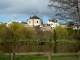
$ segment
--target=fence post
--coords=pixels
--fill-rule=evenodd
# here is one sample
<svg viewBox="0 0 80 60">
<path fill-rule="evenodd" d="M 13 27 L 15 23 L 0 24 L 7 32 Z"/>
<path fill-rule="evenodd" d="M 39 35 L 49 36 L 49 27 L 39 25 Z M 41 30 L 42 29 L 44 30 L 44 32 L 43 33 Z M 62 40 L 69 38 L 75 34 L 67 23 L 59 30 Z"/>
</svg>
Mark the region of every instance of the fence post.
<svg viewBox="0 0 80 60">
<path fill-rule="evenodd" d="M 11 53 L 11 60 L 14 60 L 15 54 L 16 53 Z"/>
<path fill-rule="evenodd" d="M 48 55 L 48 60 L 51 60 L 51 52 L 49 52 Z"/>
<path fill-rule="evenodd" d="M 80 50 L 78 53 L 79 55 L 79 59 L 77 60 L 80 60 Z"/>
</svg>

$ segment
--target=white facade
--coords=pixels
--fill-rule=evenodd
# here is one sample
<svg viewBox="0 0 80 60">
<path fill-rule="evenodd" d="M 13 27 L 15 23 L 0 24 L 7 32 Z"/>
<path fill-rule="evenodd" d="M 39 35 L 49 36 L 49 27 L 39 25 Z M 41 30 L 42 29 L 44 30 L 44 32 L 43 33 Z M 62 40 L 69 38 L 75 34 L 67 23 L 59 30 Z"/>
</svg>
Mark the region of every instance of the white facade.
<svg viewBox="0 0 80 60">
<path fill-rule="evenodd" d="M 10 20 L 6 25 L 7 27 L 14 22 L 16 21 Z"/>
<path fill-rule="evenodd" d="M 80 29 L 80 27 L 79 25 L 77 29 L 77 26 L 73 26 L 73 30 L 75 30 Z"/>
<path fill-rule="evenodd" d="M 47 24 L 51 26 L 52 28 L 56 28 L 54 27 L 61 25 L 57 22 L 48 21 Z"/>
<path fill-rule="evenodd" d="M 1 22 L 0 22 L 1 25 L 3 23 Z"/>
<path fill-rule="evenodd" d="M 28 20 L 27 21 L 27 25 L 30 27 L 37 26 L 41 26 L 42 24 L 42 20 L 37 17 L 38 16 L 34 16 Z"/>
</svg>

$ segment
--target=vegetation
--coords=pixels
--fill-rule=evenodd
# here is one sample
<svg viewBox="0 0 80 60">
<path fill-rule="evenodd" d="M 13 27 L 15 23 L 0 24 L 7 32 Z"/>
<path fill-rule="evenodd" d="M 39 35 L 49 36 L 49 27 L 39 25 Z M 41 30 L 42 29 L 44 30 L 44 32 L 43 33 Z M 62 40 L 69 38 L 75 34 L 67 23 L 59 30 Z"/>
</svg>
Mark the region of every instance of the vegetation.
<svg viewBox="0 0 80 60">
<path fill-rule="evenodd" d="M 20 56 L 16 56 L 15 59 L 16 60 L 48 60 L 48 56 L 43 56 L 31 55 L 24 55 Z M 55 59 L 60 59 L 61 60 L 62 59 L 63 60 L 67 58 L 70 59 L 75 59 L 75 60 L 79 58 L 79 55 L 77 54 L 70 54 L 66 55 L 55 55 L 50 57 L 54 60 Z M 0 56 L 0 60 L 10 60 L 10 56 Z"/>
<path fill-rule="evenodd" d="M 78 28 L 78 23 L 80 23 L 80 14 L 79 5 L 80 1 L 78 0 L 50 0 L 51 3 L 52 1 L 52 3 L 48 5 L 51 9 L 52 7 L 56 9 L 58 12 L 57 11 L 56 16 L 59 16 L 59 20 L 60 19 L 66 20 L 71 19 L 72 21 L 70 24 L 74 24 L 72 22 L 74 22 L 77 27 L 77 39 L 80 40 L 80 36 L 79 38 L 80 34 L 80 32 Z M 55 3 L 56 3 L 56 4 L 55 5 Z M 59 11 L 60 11 L 60 12 L 59 13 Z"/>
<path fill-rule="evenodd" d="M 36 51 L 34 52 L 39 51 L 37 52 L 41 51 L 51 51 L 49 50 L 53 51 L 59 48 L 63 45 L 63 46 L 65 45 L 64 49 L 62 50 L 67 50 L 67 51 L 64 52 L 71 52 L 69 51 L 71 49 L 71 50 L 74 49 L 72 52 L 74 51 L 75 52 L 79 51 L 80 47 L 79 49 L 79 44 L 77 38 L 78 34 L 77 36 L 77 31 L 70 28 L 63 28 L 59 26 L 55 28 L 55 32 L 54 30 L 52 31 L 43 31 L 39 29 L 41 28 L 37 27 L 33 28 L 29 27 L 25 27 L 23 24 L 19 23 L 14 23 L 12 24 L 8 27 L 5 26 L 5 24 L 0 24 L 0 46 L 1 46 L 0 50 L 4 52 L 15 52 L 13 53 L 18 52 L 22 51 L 20 52 L 24 51 L 22 52 L 27 52 L 32 51 L 32 52 Z M 70 48 L 68 51 L 68 49 L 65 49 L 65 47 L 68 47 L 69 49 L 70 45 L 72 47 L 73 45 L 73 48 Z M 47 50 L 44 49 L 44 47 L 47 49 Z M 51 47 L 56 47 L 56 49 L 54 48 Z M 26 50 L 23 50 L 24 48 Z M 7 47 L 6 49 L 4 48 Z M 65 42 L 66 44 L 64 44 Z M 22 47 L 23 49 L 21 49 Z"/>
<path fill-rule="evenodd" d="M 0 51 L 3 53 L 13 53 L 13 57 L 12 57 L 13 59 L 11 60 L 14 60 L 15 54 L 17 52 L 48 52 L 63 53 L 67 53 L 67 52 L 69 53 L 74 52 L 78 52 L 80 49 L 80 44 L 78 40 L 77 41 L 77 37 L 78 35 L 75 36 L 75 34 L 77 34 L 76 30 L 74 30 L 70 28 L 64 28 L 60 27 L 60 26 L 55 28 L 55 30 L 49 31 L 43 31 L 39 29 L 41 28 L 37 27 L 38 28 L 25 27 L 23 24 L 19 23 L 13 23 L 7 27 L 6 25 L 2 24 L 0 24 Z"/>
</svg>

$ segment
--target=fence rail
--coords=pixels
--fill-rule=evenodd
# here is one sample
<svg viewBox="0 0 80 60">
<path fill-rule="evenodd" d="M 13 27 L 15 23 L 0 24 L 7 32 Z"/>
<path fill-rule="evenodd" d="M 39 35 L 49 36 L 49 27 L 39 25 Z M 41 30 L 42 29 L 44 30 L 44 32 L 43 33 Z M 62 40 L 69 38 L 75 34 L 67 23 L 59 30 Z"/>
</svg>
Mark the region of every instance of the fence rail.
<svg viewBox="0 0 80 60">
<path fill-rule="evenodd" d="M 28 52 L 26 53 L 15 53 L 15 58 L 16 56 L 20 56 L 24 55 L 22 56 L 31 55 L 38 55 L 43 56 L 47 56 L 49 58 L 46 60 L 52 60 L 52 56 L 61 56 L 63 58 L 62 56 L 75 55 L 79 55 L 79 57 L 75 59 L 79 59 L 78 60 L 80 59 L 80 52 L 76 53 L 57 53 L 45 52 Z M 2 56 L 11 56 L 12 58 L 13 53 L 4 53 L 0 54 Z M 73 60 L 72 56 L 71 58 L 70 56 L 69 58 Z M 58 59 L 59 59 L 59 58 L 58 57 Z M 65 57 L 65 59 L 66 59 L 66 58 Z"/>
<path fill-rule="evenodd" d="M 24 53 L 15 53 L 15 55 L 38 55 L 36 54 L 46 55 L 46 57 L 49 53 L 50 55 L 50 52 L 28 52 Z M 52 56 L 57 55 L 64 55 L 75 54 L 79 54 L 80 56 L 80 53 L 51 53 Z M 11 55 L 13 53 L 0 53 L 0 55 Z"/>
</svg>

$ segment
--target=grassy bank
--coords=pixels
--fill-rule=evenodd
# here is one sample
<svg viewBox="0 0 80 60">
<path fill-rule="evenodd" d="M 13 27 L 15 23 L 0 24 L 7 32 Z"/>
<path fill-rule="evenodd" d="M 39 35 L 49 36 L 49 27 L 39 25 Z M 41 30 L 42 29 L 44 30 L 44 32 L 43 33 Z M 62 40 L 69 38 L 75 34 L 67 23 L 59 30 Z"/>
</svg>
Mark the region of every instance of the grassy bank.
<svg viewBox="0 0 80 60">
<path fill-rule="evenodd" d="M 15 60 L 48 60 L 48 56 L 44 56 L 32 55 L 24 55 L 26 56 L 23 55 L 21 56 L 15 56 Z M 79 59 L 79 55 L 77 54 L 69 54 L 65 55 L 55 55 L 51 57 L 52 59 L 53 60 L 68 60 L 66 59 L 71 60 L 78 60 Z M 11 57 L 9 56 L 0 56 L 0 60 L 11 60 Z"/>
</svg>

